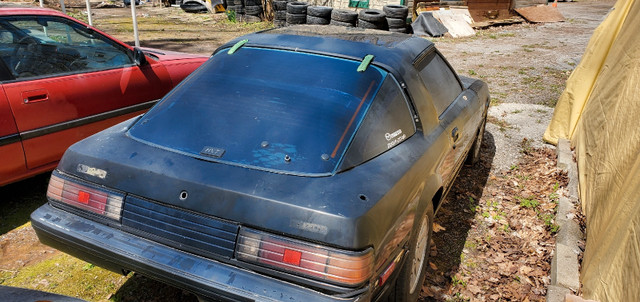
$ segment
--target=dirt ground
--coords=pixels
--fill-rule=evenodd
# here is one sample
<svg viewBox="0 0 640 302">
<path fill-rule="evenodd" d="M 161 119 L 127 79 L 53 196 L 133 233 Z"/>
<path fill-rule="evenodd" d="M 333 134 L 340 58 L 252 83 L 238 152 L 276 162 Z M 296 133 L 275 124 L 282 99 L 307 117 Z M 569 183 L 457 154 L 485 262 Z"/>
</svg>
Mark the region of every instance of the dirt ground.
<svg viewBox="0 0 640 302">
<path fill-rule="evenodd" d="M 570 73 L 579 62 L 593 29 L 600 23 L 614 3 L 610 1 L 560 2 L 558 8 L 566 18 L 566 22 L 542 24 L 525 23 L 481 30 L 475 36 L 460 39 L 438 38 L 432 40 L 457 71 L 462 75 L 481 78 L 489 83 L 492 99 L 480 166 L 464 168 L 436 219 L 429 273 L 421 295 L 421 301 L 482 301 L 543 300 L 549 280 L 548 268 L 554 240 L 553 220 L 554 200 L 562 191 L 562 175 L 553 169 L 555 153 L 552 146 L 544 145 L 541 138 L 553 112 L 553 107 Z M 137 275 L 121 276 L 101 269 L 39 244 L 28 222 L 28 214 L 44 202 L 48 177 L 44 175 L 0 188 L 0 284 L 38 289 L 82 298 L 91 301 L 195 301 L 195 296 Z M 229 22 L 224 14 L 187 14 L 176 8 L 152 7 L 147 3 L 137 9 L 141 42 L 142 46 L 210 55 L 217 46 L 240 35 L 269 27 L 267 22 L 247 24 Z M 129 8 L 92 9 L 94 26 L 121 40 L 133 45 L 133 33 Z M 87 20 L 83 8 L 68 7 L 68 12 L 76 18 Z"/>
</svg>

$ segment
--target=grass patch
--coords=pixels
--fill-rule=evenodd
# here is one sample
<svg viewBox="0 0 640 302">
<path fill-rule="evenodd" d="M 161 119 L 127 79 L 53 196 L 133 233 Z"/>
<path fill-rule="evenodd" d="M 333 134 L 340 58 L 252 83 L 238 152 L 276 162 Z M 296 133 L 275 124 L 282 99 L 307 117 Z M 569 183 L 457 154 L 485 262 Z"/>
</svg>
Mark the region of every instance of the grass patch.
<svg viewBox="0 0 640 302">
<path fill-rule="evenodd" d="M 31 266 L 24 267 L 18 273 L 10 272 L 0 272 L 0 284 L 10 286 L 35 289 L 70 296 L 78 297 L 85 300 L 91 301 L 108 300 L 111 294 L 126 282 L 128 277 L 123 276 L 92 265 L 80 260 L 66 254 L 60 253 L 59 255 Z"/>
</svg>

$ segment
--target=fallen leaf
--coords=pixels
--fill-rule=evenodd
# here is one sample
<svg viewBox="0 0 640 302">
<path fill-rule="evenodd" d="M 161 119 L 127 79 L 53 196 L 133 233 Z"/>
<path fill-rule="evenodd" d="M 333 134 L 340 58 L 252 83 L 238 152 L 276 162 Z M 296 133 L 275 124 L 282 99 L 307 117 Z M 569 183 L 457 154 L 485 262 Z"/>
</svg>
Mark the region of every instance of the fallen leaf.
<svg viewBox="0 0 640 302">
<path fill-rule="evenodd" d="M 436 233 L 440 232 L 441 231 L 446 230 L 446 228 L 435 222 L 433 224 L 433 232 Z"/>
<path fill-rule="evenodd" d="M 438 268 L 434 263 L 430 262 L 429 263 L 430 268 L 434 270 L 438 270 Z"/>
</svg>

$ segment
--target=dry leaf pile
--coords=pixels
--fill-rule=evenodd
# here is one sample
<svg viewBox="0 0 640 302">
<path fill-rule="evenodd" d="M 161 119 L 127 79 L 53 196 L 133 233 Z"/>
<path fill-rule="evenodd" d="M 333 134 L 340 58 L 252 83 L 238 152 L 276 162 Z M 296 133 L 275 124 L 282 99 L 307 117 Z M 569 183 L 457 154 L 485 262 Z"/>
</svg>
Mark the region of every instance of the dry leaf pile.
<svg viewBox="0 0 640 302">
<path fill-rule="evenodd" d="M 521 144 L 522 160 L 508 170 L 493 176 L 490 172 L 492 156 L 486 153 L 480 163 L 474 167 L 464 167 L 435 219 L 429 270 L 421 295 L 421 301 L 544 301 L 549 280 L 551 259 L 558 227 L 554 222 L 559 189 L 566 186 L 567 178 L 556 166 L 555 150 L 547 148 L 533 149 L 525 139 Z"/>
</svg>

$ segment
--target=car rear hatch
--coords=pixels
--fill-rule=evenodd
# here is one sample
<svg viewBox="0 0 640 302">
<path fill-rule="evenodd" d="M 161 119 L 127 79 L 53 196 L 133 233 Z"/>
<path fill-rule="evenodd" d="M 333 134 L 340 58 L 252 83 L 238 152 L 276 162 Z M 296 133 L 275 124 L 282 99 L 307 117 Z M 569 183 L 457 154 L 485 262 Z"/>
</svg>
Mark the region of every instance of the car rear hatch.
<svg viewBox="0 0 640 302">
<path fill-rule="evenodd" d="M 361 61 L 291 51 L 243 47 L 232 54 L 219 52 L 191 77 L 178 87 L 128 130 L 131 137 L 147 144 L 204 160 L 279 173 L 306 176 L 327 176 L 335 173 L 345 151 L 387 73 L 374 66 L 358 71 Z"/>
</svg>

